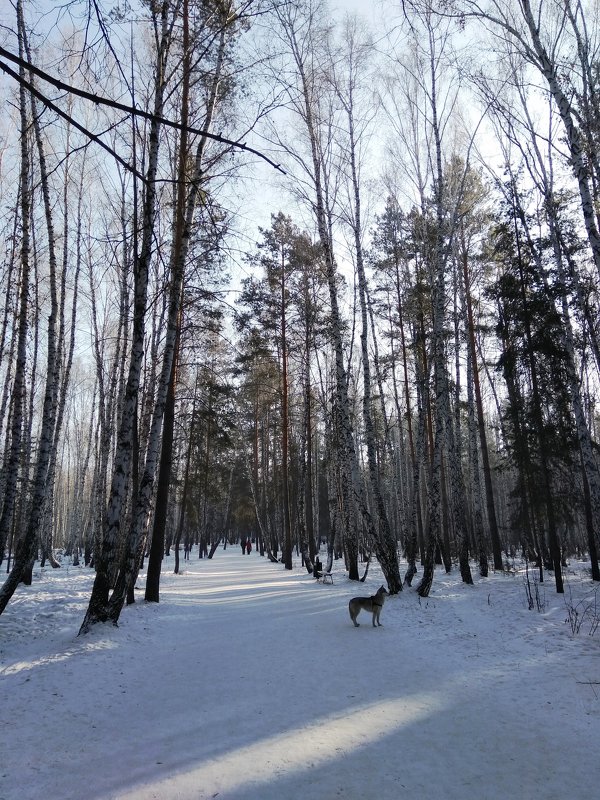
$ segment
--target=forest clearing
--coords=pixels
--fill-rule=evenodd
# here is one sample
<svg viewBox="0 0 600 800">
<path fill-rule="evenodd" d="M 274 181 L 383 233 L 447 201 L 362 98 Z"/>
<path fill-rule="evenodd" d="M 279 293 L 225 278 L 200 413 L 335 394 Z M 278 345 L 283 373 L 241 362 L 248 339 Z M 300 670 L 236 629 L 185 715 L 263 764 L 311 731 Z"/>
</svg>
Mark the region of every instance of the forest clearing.
<svg viewBox="0 0 600 800">
<path fill-rule="evenodd" d="M 372 800 L 507 800 L 588 800 L 600 787 L 600 611 L 600 4 L 593 0 L 233 0 L 13 0 L 0 4 L 0 424 L 0 800 Z M 363 610 L 354 627 L 347 602 L 382 587 L 387 591 L 376 630 Z"/>
<path fill-rule="evenodd" d="M 181 575 L 172 574 L 172 556 L 162 577 L 164 603 L 139 603 L 124 610 L 118 627 L 100 625 L 86 638 L 76 635 L 93 576 L 86 567 L 38 570 L 31 588 L 21 587 L 3 617 L 0 659 L 1 799 L 6 800 L 319 800 L 395 800 L 402 796 L 442 800 L 462 800 L 467 795 L 480 800 L 583 800 L 594 796 L 600 780 L 600 634 L 590 636 L 591 614 L 576 635 L 568 623 L 565 598 L 542 586 L 543 611 L 528 610 L 522 572 L 494 574 L 467 587 L 456 571 L 437 579 L 429 599 L 420 599 L 414 588 L 387 599 L 382 615 L 383 628 L 373 629 L 367 615 L 355 629 L 348 615 L 348 599 L 356 594 L 372 594 L 382 581 L 381 571 L 375 564 L 365 584 L 348 581 L 343 568 L 336 561 L 333 586 L 319 583 L 302 569 L 286 570 L 255 553 L 244 555 L 235 546 L 200 561 L 194 552 Z M 594 600 L 593 583 L 577 563 L 565 571 L 572 604 Z"/>
</svg>

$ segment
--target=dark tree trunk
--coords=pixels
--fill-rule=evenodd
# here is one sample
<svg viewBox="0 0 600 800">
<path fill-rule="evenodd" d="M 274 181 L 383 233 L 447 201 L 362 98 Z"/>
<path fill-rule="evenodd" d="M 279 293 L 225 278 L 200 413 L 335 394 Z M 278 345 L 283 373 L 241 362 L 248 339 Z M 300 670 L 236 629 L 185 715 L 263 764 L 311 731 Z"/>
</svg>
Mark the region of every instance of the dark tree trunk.
<svg viewBox="0 0 600 800">
<path fill-rule="evenodd" d="M 148 563 L 145 593 L 145 600 L 149 602 L 159 602 L 159 594 L 161 567 L 165 545 L 165 534 L 170 486 L 173 451 L 174 426 L 175 414 L 176 358 L 174 357 L 169 388 L 165 408 L 156 501 L 153 528 Z"/>
</svg>

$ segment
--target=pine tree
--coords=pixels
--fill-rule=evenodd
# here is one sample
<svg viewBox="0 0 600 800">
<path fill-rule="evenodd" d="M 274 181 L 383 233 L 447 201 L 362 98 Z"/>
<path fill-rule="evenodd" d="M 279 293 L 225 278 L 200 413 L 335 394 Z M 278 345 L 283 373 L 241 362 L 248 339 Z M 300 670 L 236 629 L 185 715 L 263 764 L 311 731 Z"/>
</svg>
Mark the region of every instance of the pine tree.
<svg viewBox="0 0 600 800">
<path fill-rule="evenodd" d="M 499 273 L 493 292 L 499 311 L 498 334 L 503 347 L 499 361 L 508 389 L 508 401 L 505 408 L 506 429 L 510 442 L 510 457 L 518 472 L 517 489 L 518 519 L 530 518 L 537 560 L 544 561 L 548 552 L 548 565 L 554 570 L 557 592 L 563 592 L 561 543 L 558 528 L 560 516 L 568 507 L 567 495 L 563 495 L 561 503 L 556 502 L 574 461 L 575 442 L 566 375 L 566 354 L 563 343 L 562 322 L 556 307 L 557 294 L 546 274 L 548 268 L 538 256 L 543 251 L 543 242 L 534 240 L 524 206 L 525 199 L 511 182 L 507 187 L 502 220 L 494 231 L 495 255 Z M 535 531 L 546 531 L 546 536 L 541 536 Z"/>
</svg>

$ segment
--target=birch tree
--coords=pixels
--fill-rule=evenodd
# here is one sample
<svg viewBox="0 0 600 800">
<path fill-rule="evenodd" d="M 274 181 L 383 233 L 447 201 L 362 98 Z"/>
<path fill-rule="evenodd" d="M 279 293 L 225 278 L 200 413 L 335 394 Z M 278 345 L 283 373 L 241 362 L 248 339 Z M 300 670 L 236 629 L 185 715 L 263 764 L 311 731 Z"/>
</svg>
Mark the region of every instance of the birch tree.
<svg viewBox="0 0 600 800">
<path fill-rule="evenodd" d="M 416 562 L 419 550 L 423 545 L 422 490 L 421 473 L 423 469 L 425 423 L 428 405 L 423 390 L 427 384 L 422 375 L 418 330 L 420 326 L 412 320 L 412 306 L 418 307 L 418 291 L 410 274 L 410 260 L 417 247 L 412 241 L 410 218 L 403 213 L 395 197 L 389 197 L 383 214 L 377 218 L 377 226 L 373 234 L 373 248 L 371 256 L 375 273 L 377 291 L 385 294 L 386 300 L 382 302 L 382 308 L 387 309 L 392 377 L 392 392 L 400 438 L 406 435 L 408 442 L 407 501 L 403 506 L 405 514 L 405 555 L 409 565 L 404 582 L 410 586 L 417 571 Z M 416 353 L 414 360 L 410 359 L 411 343 L 415 335 L 414 349 Z M 415 391 L 420 402 L 413 403 Z M 405 418 L 406 434 L 401 422 Z"/>
<path fill-rule="evenodd" d="M 377 518 L 375 551 L 388 583 L 400 591 L 402 587 L 399 571 L 397 553 L 397 543 L 391 528 L 383 494 L 376 455 L 375 431 L 373 417 L 374 413 L 372 395 L 371 355 L 369 349 L 369 304 L 363 240 L 363 221 L 360 153 L 367 147 L 369 119 L 372 115 L 364 89 L 368 76 L 368 55 L 371 45 L 368 39 L 359 37 L 357 19 L 346 18 L 340 57 L 332 66 L 332 79 L 335 91 L 342 107 L 348 141 L 345 147 L 349 201 L 347 219 L 352 235 L 358 286 L 360 314 L 360 337 L 363 374 L 363 398 L 362 409 L 370 484 Z"/>
<path fill-rule="evenodd" d="M 457 18 L 462 22 L 475 20 L 504 44 L 508 44 L 523 60 L 537 71 L 544 80 L 555 105 L 561 121 L 571 169 L 579 194 L 581 214 L 595 266 L 600 276 L 600 236 L 598 228 L 597 193 L 600 159 L 596 131 L 599 117 L 598 90 L 598 72 L 593 67 L 598 45 L 593 23 L 595 10 L 592 3 L 567 0 L 560 2 L 553 0 L 494 0 L 484 3 L 473 0 L 453 0 L 449 3 L 431 3 L 432 10 Z"/>
<path fill-rule="evenodd" d="M 164 2 L 151 12 L 156 41 L 156 61 L 154 83 L 154 115 L 150 125 L 149 144 L 145 182 L 145 193 L 142 212 L 142 235 L 141 248 L 134 261 L 134 310 L 131 337 L 131 352 L 116 449 L 111 485 L 99 559 L 96 564 L 96 573 L 90 601 L 79 634 L 88 632 L 94 624 L 112 619 L 109 598 L 111 584 L 109 573 L 116 557 L 123 511 L 128 493 L 132 464 L 139 382 L 144 354 L 145 330 L 145 318 L 147 303 L 148 279 L 152 252 L 157 193 L 157 178 L 160 131 L 168 73 L 167 68 L 173 26 L 176 18 L 174 14 L 170 16 L 170 3 Z"/>
<path fill-rule="evenodd" d="M 321 112 L 325 96 L 323 74 L 327 33 L 314 0 L 307 0 L 295 5 L 276 7 L 275 13 L 278 22 L 281 40 L 287 46 L 293 68 L 292 80 L 287 83 L 285 90 L 291 111 L 302 124 L 309 155 L 305 160 L 297 153 L 294 157 L 300 163 L 311 190 L 309 196 L 322 249 L 329 294 L 331 339 L 335 363 L 335 411 L 337 423 L 332 429 L 339 432 L 340 489 L 346 511 L 346 530 L 357 521 L 352 510 L 355 504 L 374 544 L 380 541 L 368 506 L 360 474 L 351 417 L 348 390 L 348 377 L 343 344 L 343 329 L 338 292 L 338 280 L 333 241 L 332 206 L 327 202 L 332 186 L 327 180 L 324 144 L 327 125 Z M 396 563 L 384 556 L 381 564 L 391 593 L 397 593 L 402 586 Z M 359 579 L 353 555 L 350 566 L 350 579 Z"/>
<path fill-rule="evenodd" d="M 442 512 L 445 496 L 445 458 L 449 460 L 450 506 L 461 572 L 464 582 L 472 583 L 468 555 L 468 539 L 464 509 L 464 481 L 457 437 L 450 406 L 449 385 L 446 358 L 445 325 L 447 310 L 447 268 L 457 221 L 460 186 L 458 193 L 448 192 L 450 173 L 444 165 L 444 136 L 451 119 L 457 95 L 456 74 L 453 70 L 449 25 L 435 17 L 428 5 L 409 4 L 413 15 L 408 17 L 408 37 L 413 60 L 404 59 L 401 65 L 405 73 L 411 76 L 418 89 L 417 97 L 423 104 L 419 111 L 424 123 L 426 140 L 429 144 L 427 173 L 417 172 L 415 183 L 419 190 L 423 219 L 427 224 L 427 249 L 425 262 L 428 270 L 431 289 L 431 363 L 433 382 L 433 408 L 435 420 L 430 460 L 427 506 L 426 544 L 423 576 L 417 591 L 422 596 L 429 595 L 434 573 L 436 548 L 442 544 Z M 427 178 L 431 184 L 431 219 L 424 203 Z"/>
<path fill-rule="evenodd" d="M 4 496 L 0 518 L 0 546 L 4 547 L 8 539 L 8 533 L 13 521 L 20 468 L 26 371 L 26 350 L 29 310 L 31 241 L 30 237 L 31 179 L 31 162 L 29 142 L 30 120 L 28 109 L 28 98 L 22 83 L 19 90 L 20 142 L 20 172 L 19 176 L 20 198 L 20 265 L 19 276 L 20 282 L 17 344 L 11 407 L 9 451 L 5 476 Z M 23 538 L 12 569 L 0 592 L 0 613 L 4 610 L 15 590 L 27 565 L 33 556 L 33 540 Z M 21 57 L 25 56 L 23 7 L 20 0 L 17 5 L 18 43 Z M 21 76 L 25 78 L 25 69 L 21 67 Z M 44 444 L 49 444 L 48 438 Z"/>
</svg>

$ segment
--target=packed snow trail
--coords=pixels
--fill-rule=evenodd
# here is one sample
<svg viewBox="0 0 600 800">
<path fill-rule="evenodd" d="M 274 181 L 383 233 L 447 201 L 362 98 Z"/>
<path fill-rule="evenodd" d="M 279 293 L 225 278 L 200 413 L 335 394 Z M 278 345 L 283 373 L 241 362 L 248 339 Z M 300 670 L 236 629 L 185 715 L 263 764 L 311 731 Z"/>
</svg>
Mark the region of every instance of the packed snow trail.
<svg viewBox="0 0 600 800">
<path fill-rule="evenodd" d="M 340 566 L 333 586 L 318 583 L 298 566 L 292 573 L 254 553 L 245 556 L 235 546 L 206 559 L 183 562 L 184 574 L 172 576 L 170 562 L 165 563 L 160 605 L 140 603 L 123 611 L 119 629 L 99 625 L 88 637 L 75 637 L 93 577 L 84 570 L 47 571 L 30 590 L 23 588 L 0 620 L 0 706 L 1 734 L 0 800 L 237 800 L 394 800 L 405 795 L 423 800 L 540 800 L 581 800 L 595 795 L 599 782 L 600 703 L 598 697 L 600 638 L 569 636 L 564 624 L 563 599 L 547 593 L 554 606 L 543 615 L 524 610 L 520 578 L 498 575 L 467 588 L 457 575 L 437 576 L 431 598 L 420 602 L 413 589 L 387 600 L 381 616 L 384 627 L 373 630 L 369 615 L 362 613 L 356 630 L 346 608 L 353 594 L 373 594 L 383 580 L 375 567 L 365 585 L 348 582 Z"/>
</svg>

